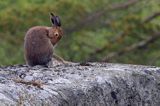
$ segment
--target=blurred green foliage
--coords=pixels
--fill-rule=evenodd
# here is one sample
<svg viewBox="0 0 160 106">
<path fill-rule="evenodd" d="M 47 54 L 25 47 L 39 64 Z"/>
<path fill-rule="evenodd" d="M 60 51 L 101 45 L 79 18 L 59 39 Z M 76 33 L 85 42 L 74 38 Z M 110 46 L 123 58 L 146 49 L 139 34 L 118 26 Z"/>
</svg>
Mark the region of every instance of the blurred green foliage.
<svg viewBox="0 0 160 106">
<path fill-rule="evenodd" d="M 23 54 L 23 47 L 24 37 L 26 32 L 30 27 L 40 25 L 47 26 L 51 26 L 49 18 L 49 12 L 53 12 L 61 17 L 62 23 L 65 33 L 64 37 L 59 43 L 55 50 L 56 53 L 64 58 L 64 59 L 77 62 L 80 61 L 90 60 L 95 61 L 100 61 L 110 54 L 118 52 L 131 45 L 136 44 L 148 38 L 146 37 L 152 36 L 156 32 L 160 31 L 160 17 L 156 17 L 152 20 L 148 22 L 144 22 L 147 18 L 155 13 L 160 12 L 160 4 L 159 0 L 140 0 L 133 4 L 123 8 L 111 9 L 117 6 L 125 4 L 128 0 L 95 0 L 91 1 L 87 0 L 15 0 L 17 1 L 9 0 L 1 0 L 0 3 L 0 65 L 23 64 L 25 63 Z M 142 48 L 134 49 L 128 52 L 111 58 L 109 62 L 138 64 L 153 65 L 160 66 L 160 39 L 157 38 L 155 41 Z"/>
</svg>

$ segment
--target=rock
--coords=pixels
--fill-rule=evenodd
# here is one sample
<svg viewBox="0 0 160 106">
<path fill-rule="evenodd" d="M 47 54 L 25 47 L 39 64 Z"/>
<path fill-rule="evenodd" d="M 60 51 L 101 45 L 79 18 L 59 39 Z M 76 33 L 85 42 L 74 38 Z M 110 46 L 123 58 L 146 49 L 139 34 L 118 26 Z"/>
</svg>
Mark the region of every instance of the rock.
<svg viewBox="0 0 160 106">
<path fill-rule="evenodd" d="M 24 65 L 17 65 L 4 67 L 0 67 L 0 106 L 160 106 L 160 67 L 150 66 L 135 65 L 123 64 L 99 63 L 91 63 L 83 64 L 75 63 L 71 64 L 66 65 L 60 64 L 54 64 L 54 66 L 48 68 L 40 66 L 31 67 Z"/>
</svg>

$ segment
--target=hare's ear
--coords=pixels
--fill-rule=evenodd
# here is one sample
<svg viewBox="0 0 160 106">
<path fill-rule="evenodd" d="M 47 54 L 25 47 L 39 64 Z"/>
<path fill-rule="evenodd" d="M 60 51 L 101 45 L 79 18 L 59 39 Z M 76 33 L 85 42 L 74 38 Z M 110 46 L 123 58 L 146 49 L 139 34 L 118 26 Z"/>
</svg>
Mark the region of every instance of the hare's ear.
<svg viewBox="0 0 160 106">
<path fill-rule="evenodd" d="M 53 26 L 55 23 L 55 17 L 53 13 L 50 13 L 50 19 L 52 23 Z"/>
<path fill-rule="evenodd" d="M 55 21 L 54 21 L 56 26 L 60 26 L 59 27 L 61 26 L 61 21 L 59 17 L 57 16 L 55 16 Z"/>
</svg>

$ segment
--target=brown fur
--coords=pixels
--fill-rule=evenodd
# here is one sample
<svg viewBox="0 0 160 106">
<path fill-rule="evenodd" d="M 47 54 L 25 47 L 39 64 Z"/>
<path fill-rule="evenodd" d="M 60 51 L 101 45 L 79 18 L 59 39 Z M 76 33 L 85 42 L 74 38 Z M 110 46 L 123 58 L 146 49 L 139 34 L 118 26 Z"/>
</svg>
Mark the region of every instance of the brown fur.
<svg viewBox="0 0 160 106">
<path fill-rule="evenodd" d="M 53 46 L 61 39 L 62 35 L 63 35 L 62 30 L 61 28 L 57 26 L 51 27 L 40 26 L 37 26 L 30 28 L 27 32 L 25 36 L 24 48 L 25 54 L 25 59 L 27 64 L 31 66 L 40 65 L 47 65 L 50 60 L 51 62 L 51 60 L 53 53 Z"/>
</svg>

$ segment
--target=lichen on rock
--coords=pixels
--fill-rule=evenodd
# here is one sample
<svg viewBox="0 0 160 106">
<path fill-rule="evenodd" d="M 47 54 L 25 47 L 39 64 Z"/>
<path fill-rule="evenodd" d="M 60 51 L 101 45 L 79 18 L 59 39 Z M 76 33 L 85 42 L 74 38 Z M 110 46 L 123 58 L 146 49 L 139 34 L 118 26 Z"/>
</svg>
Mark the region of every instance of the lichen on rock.
<svg viewBox="0 0 160 106">
<path fill-rule="evenodd" d="M 22 106 L 24 105 L 29 106 L 116 106 L 140 106 L 147 105 L 156 106 L 160 105 L 160 67 L 150 66 L 135 65 L 123 64 L 99 63 L 86 63 L 88 64 L 71 63 L 66 65 L 60 64 L 55 63 L 54 66 L 48 68 L 41 66 L 30 67 L 25 65 L 17 65 L 4 67 L 0 67 L 0 106 L 6 106 L 10 105 L 17 106 L 17 105 Z"/>
</svg>

